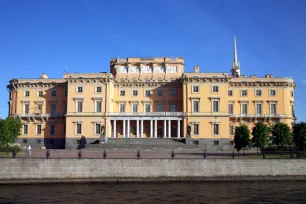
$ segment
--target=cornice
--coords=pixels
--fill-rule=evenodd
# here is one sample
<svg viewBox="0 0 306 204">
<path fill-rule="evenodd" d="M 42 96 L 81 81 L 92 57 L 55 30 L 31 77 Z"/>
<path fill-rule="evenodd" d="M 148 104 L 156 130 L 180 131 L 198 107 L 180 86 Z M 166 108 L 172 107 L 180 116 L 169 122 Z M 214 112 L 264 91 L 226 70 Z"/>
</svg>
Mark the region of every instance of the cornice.
<svg viewBox="0 0 306 204">
<path fill-rule="evenodd" d="M 112 81 L 114 79 L 112 78 L 70 78 L 72 79 L 67 79 L 68 84 L 97 84 L 102 83 L 104 84 Z"/>
<path fill-rule="evenodd" d="M 167 86 L 171 87 L 175 87 L 179 88 L 181 85 L 181 84 L 178 80 L 174 79 L 117 79 L 116 81 L 115 79 L 114 87 L 117 88 L 127 88 L 146 87 L 148 88 L 164 86 L 167 87 Z"/>
<path fill-rule="evenodd" d="M 229 87 L 232 88 L 247 88 L 256 87 L 254 88 L 261 87 L 265 87 L 265 88 L 269 87 L 273 87 L 290 88 L 294 88 L 296 87 L 295 83 L 289 82 L 273 82 L 275 81 L 268 82 L 264 82 L 258 81 L 256 82 L 229 82 Z"/>
<path fill-rule="evenodd" d="M 181 78 L 181 82 L 184 84 L 209 84 L 220 83 L 218 84 L 223 83 L 228 83 L 230 80 L 230 78 L 223 78 L 207 77 L 202 77 L 200 76 L 195 78 L 183 77 Z"/>
</svg>

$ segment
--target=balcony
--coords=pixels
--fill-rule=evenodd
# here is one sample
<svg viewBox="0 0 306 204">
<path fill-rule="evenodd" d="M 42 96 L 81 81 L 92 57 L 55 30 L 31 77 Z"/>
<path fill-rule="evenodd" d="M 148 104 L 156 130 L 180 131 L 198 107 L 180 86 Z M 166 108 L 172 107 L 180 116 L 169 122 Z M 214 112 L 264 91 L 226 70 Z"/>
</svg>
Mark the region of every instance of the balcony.
<svg viewBox="0 0 306 204">
<path fill-rule="evenodd" d="M 184 115 L 183 112 L 112 112 L 107 114 L 109 116 L 166 116 L 170 117 L 168 116 L 173 116 L 177 117 L 178 116 L 182 116 Z"/>
<path fill-rule="evenodd" d="M 36 113 L 32 114 L 17 114 L 13 115 L 13 117 L 26 118 L 43 118 L 41 117 L 45 118 L 49 118 L 50 116 L 50 114 L 45 114 Z"/>
</svg>

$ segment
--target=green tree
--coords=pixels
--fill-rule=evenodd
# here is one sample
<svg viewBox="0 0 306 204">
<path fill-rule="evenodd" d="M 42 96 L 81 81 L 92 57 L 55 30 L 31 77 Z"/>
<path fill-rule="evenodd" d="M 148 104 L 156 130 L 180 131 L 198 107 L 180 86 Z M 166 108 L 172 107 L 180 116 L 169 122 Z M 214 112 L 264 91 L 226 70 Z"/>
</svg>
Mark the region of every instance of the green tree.
<svg viewBox="0 0 306 204">
<path fill-rule="evenodd" d="M 11 118 L 7 118 L 4 120 L 0 120 L 0 146 L 4 146 L 8 147 L 10 143 L 14 143 L 16 138 L 20 135 L 21 123 L 20 119 Z"/>
<path fill-rule="evenodd" d="M 235 134 L 234 138 L 235 148 L 238 152 L 238 154 L 241 149 L 245 150 L 248 146 L 249 148 L 250 142 L 250 131 L 248 127 L 249 126 L 243 125 L 239 126 L 238 125 L 235 129 Z"/>
<path fill-rule="evenodd" d="M 258 148 L 262 149 L 266 146 L 268 141 L 268 137 L 270 133 L 270 128 L 266 125 L 261 122 L 257 123 L 256 124 L 252 130 L 252 136 L 253 134 L 252 142 L 257 148 L 257 155 L 258 153 Z"/>
<path fill-rule="evenodd" d="M 283 123 L 276 123 L 272 128 L 272 143 L 276 145 L 277 147 L 281 149 L 283 155 L 283 151 L 284 147 L 289 146 L 291 145 L 292 139 L 292 135 L 290 129 L 288 125 Z"/>
<path fill-rule="evenodd" d="M 305 152 L 306 140 L 306 123 L 304 122 L 300 122 L 302 123 L 298 123 L 294 124 L 293 129 L 293 139 L 295 143 L 297 150 L 304 150 Z"/>
</svg>

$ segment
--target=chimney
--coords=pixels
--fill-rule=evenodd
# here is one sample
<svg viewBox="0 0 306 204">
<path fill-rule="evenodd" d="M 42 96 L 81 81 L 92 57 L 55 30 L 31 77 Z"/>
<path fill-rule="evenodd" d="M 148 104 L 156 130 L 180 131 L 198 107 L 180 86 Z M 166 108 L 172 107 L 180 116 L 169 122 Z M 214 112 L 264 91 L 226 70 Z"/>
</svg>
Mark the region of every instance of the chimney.
<svg viewBox="0 0 306 204">
<path fill-rule="evenodd" d="M 48 79 L 48 75 L 44 73 L 41 73 L 43 74 L 39 77 L 42 79 Z"/>
<path fill-rule="evenodd" d="M 194 66 L 194 73 L 199 73 L 200 71 L 200 67 L 198 66 Z"/>
</svg>

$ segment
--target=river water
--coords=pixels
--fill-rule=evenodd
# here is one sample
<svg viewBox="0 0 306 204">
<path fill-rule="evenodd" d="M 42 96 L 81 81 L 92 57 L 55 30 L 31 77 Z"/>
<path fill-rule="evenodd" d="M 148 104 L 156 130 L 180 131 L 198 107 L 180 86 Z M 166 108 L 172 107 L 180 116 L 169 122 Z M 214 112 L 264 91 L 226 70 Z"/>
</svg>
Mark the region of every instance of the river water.
<svg viewBox="0 0 306 204">
<path fill-rule="evenodd" d="M 306 203 L 306 181 L 295 181 L 297 182 L 282 181 L 256 182 L 252 181 L 226 182 L 220 181 L 216 182 L 176 183 L 129 183 L 109 184 L 99 183 L 77 184 L 50 184 L 28 185 L 0 185 L 0 203 L 92 203 L 186 203 L 206 203 L 210 204 L 217 203 L 246 203 L 250 204 L 261 203 Z"/>
</svg>

